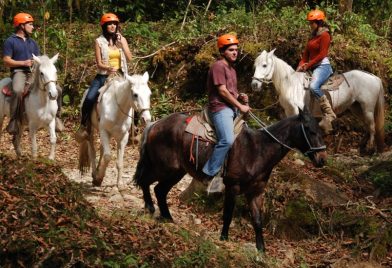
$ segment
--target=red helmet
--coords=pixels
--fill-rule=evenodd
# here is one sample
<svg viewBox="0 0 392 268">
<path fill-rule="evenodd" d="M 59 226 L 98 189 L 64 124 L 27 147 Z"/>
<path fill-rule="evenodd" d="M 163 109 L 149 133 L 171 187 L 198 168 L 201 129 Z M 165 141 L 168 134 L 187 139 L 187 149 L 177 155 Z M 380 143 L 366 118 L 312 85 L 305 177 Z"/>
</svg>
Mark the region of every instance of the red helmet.
<svg viewBox="0 0 392 268">
<path fill-rule="evenodd" d="M 32 16 L 30 14 L 26 13 L 19 13 L 15 15 L 13 19 L 13 25 L 14 27 L 18 27 L 20 24 L 24 24 L 29 22 L 33 22 L 34 20 Z"/>
<path fill-rule="evenodd" d="M 307 19 L 308 21 L 319 20 L 325 21 L 326 18 L 324 12 L 320 10 L 316 9 L 315 10 L 311 10 L 307 15 Z"/>
<path fill-rule="evenodd" d="M 116 15 L 112 13 L 108 13 L 104 14 L 101 18 L 100 23 L 101 26 L 108 22 L 115 22 L 119 23 L 119 19 L 118 19 L 117 15 Z"/>
<path fill-rule="evenodd" d="M 228 45 L 232 45 L 239 44 L 239 42 L 236 36 L 231 34 L 224 34 L 218 38 L 217 45 L 219 50 L 220 49 Z"/>
</svg>

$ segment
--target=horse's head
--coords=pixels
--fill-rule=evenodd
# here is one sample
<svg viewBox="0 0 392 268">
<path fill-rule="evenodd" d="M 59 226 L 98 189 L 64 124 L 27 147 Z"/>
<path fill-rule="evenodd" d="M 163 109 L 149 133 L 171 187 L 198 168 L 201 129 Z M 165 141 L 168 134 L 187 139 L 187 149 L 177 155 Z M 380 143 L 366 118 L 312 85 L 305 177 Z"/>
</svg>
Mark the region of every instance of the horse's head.
<svg viewBox="0 0 392 268">
<path fill-rule="evenodd" d="M 322 167 L 326 163 L 327 157 L 326 148 L 325 144 L 323 140 L 323 132 L 319 126 L 317 120 L 311 115 L 306 106 L 305 106 L 304 110 L 299 109 L 298 119 L 300 123 L 300 129 L 297 134 L 296 143 L 296 147 L 305 155 L 311 160 L 316 167 Z"/>
<path fill-rule="evenodd" d="M 131 94 L 133 106 L 135 110 L 141 113 L 141 117 L 145 123 L 149 123 L 151 120 L 150 105 L 150 101 L 151 91 L 148 85 L 149 75 L 147 71 L 142 75 L 131 75 L 133 76 L 125 75 L 126 79 L 131 83 L 132 94 Z"/>
<path fill-rule="evenodd" d="M 59 55 L 58 53 L 51 58 L 50 58 L 45 55 L 37 57 L 38 56 L 32 55 L 35 62 L 35 86 L 40 90 L 48 93 L 49 99 L 53 100 L 57 99 L 58 93 L 56 85 L 57 81 L 57 70 L 54 64 L 57 60 Z"/>
<path fill-rule="evenodd" d="M 254 66 L 255 70 L 254 74 L 252 78 L 251 86 L 254 91 L 260 91 L 262 86 L 263 81 L 264 82 L 268 83 L 271 81 L 274 70 L 274 53 L 275 49 L 269 52 L 268 52 L 264 50 L 260 55 L 256 58 Z"/>
</svg>

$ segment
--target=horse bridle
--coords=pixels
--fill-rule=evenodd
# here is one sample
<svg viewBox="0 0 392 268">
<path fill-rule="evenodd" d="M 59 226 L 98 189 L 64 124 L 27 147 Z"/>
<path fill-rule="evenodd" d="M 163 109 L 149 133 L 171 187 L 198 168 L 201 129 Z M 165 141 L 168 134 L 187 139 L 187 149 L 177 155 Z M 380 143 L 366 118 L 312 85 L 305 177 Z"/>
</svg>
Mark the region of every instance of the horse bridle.
<svg viewBox="0 0 392 268">
<path fill-rule="evenodd" d="M 43 85 L 42 89 L 40 90 L 45 91 L 46 86 L 50 83 L 54 83 L 56 85 L 57 84 L 57 80 L 48 80 L 50 81 L 46 81 Z M 43 80 L 42 77 L 41 79 Z"/>
<path fill-rule="evenodd" d="M 133 116 L 129 116 L 129 113 L 125 113 L 122 109 L 118 102 L 116 93 L 114 93 L 115 98 L 116 102 L 117 105 L 121 113 L 122 113 L 128 117 L 132 119 L 133 119 Z M 142 109 L 139 111 L 136 112 L 142 113 L 146 111 L 150 111 L 150 108 L 143 108 L 145 109 Z"/>
<path fill-rule="evenodd" d="M 272 83 L 272 80 L 270 80 L 266 78 L 258 78 L 253 76 L 252 79 L 253 80 L 255 80 L 261 83 L 269 84 Z"/>
<path fill-rule="evenodd" d="M 267 129 L 267 125 L 263 122 L 255 115 L 250 111 L 249 114 L 251 117 L 253 119 L 259 124 L 266 133 L 270 135 L 270 137 L 280 144 L 284 147 L 290 150 L 297 151 L 299 151 L 294 148 L 289 146 L 281 141 L 276 137 Z M 325 145 L 317 147 L 313 147 L 310 142 L 308 137 L 307 136 L 303 123 L 301 123 L 301 129 L 308 146 L 309 146 L 309 149 L 304 153 L 303 154 L 308 157 L 309 155 L 310 154 L 325 150 L 326 149 Z"/>
</svg>

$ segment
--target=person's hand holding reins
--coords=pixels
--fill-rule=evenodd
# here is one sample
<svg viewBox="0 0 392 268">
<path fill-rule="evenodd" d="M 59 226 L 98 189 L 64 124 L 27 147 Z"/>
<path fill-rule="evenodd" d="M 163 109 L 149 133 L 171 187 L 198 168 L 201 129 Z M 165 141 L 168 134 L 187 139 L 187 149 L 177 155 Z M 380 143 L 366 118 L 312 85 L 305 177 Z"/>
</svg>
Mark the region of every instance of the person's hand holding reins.
<svg viewBox="0 0 392 268">
<path fill-rule="evenodd" d="M 298 72 L 303 72 L 307 70 L 307 63 L 304 64 L 300 66 L 297 66 L 299 67 L 295 70 Z"/>
<path fill-rule="evenodd" d="M 30 59 L 23 61 L 23 66 L 30 67 L 32 67 L 34 63 L 34 60 Z"/>
</svg>

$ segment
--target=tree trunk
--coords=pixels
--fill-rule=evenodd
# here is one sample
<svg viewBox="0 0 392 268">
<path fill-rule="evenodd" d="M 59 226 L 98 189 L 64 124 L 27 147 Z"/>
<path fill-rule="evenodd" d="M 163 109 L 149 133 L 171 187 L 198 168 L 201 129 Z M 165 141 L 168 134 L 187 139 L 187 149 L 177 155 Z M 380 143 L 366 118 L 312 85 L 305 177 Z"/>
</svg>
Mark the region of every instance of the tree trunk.
<svg viewBox="0 0 392 268">
<path fill-rule="evenodd" d="M 339 0 L 339 11 L 341 15 L 345 13 L 346 12 L 351 12 L 352 10 L 353 0 Z"/>
</svg>

